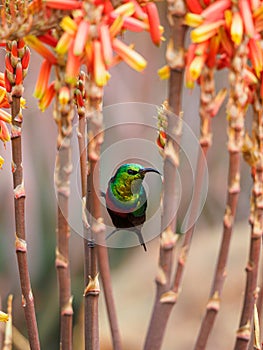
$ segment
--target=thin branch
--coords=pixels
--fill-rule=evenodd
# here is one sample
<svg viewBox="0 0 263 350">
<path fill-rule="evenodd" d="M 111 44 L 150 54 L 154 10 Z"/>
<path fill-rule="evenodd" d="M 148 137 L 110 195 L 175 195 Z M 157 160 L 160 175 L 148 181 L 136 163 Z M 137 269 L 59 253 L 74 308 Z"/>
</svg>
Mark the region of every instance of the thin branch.
<svg viewBox="0 0 263 350">
<path fill-rule="evenodd" d="M 105 230 L 101 216 L 100 201 L 98 196 L 100 195 L 100 185 L 99 180 L 100 176 L 99 171 L 100 146 L 103 141 L 103 118 L 101 108 L 102 97 L 100 89 L 91 89 L 89 85 L 88 93 L 93 90 L 98 92 L 98 95 L 94 96 L 88 96 L 88 125 L 87 130 L 89 143 L 88 146 L 88 155 L 89 171 L 88 180 L 87 203 L 88 214 L 90 218 L 89 220 L 92 224 L 91 229 L 92 238 L 90 242 L 96 241 L 97 245 L 93 249 L 88 238 L 88 242 L 84 242 L 85 248 L 86 263 L 90 261 L 95 268 L 92 272 L 92 267 L 86 265 L 86 270 L 91 272 L 88 276 L 96 276 L 95 257 L 92 257 L 92 252 L 96 250 L 99 265 L 99 269 L 102 282 L 107 309 L 113 344 L 114 349 L 119 350 L 122 348 L 115 306 L 112 289 L 109 264 L 108 251 L 106 245 L 104 236 Z M 86 317 L 88 317 L 88 308 L 85 313 Z M 90 281 L 87 280 L 87 272 L 86 273 L 86 283 Z M 97 322 L 95 319 L 93 322 Z"/>
<path fill-rule="evenodd" d="M 241 317 L 234 350 L 244 350 L 248 347 L 251 336 L 251 329 L 253 317 L 253 312 L 257 297 L 257 286 L 259 262 L 261 252 L 263 225 L 263 209 L 262 205 L 263 191 L 262 187 L 263 179 L 263 157 L 262 153 L 263 149 L 263 139 L 262 128 L 263 122 L 262 107 L 262 103 L 256 94 L 254 104 L 254 118 L 252 126 L 252 136 L 251 140 L 246 134 L 243 150 L 244 157 L 251 167 L 251 171 L 253 182 L 253 187 L 251 193 L 251 206 L 250 217 L 251 233 L 249 255 L 249 259 L 246 268 L 246 286 Z"/>
<path fill-rule="evenodd" d="M 242 72 L 245 67 L 247 58 L 246 53 L 246 43 L 242 43 L 236 51 L 235 56 L 232 61 L 233 63 L 229 74 L 230 88 L 230 95 L 227 108 L 228 122 L 228 134 L 229 138 L 228 142 L 229 160 L 228 185 L 227 192 L 227 200 L 223 224 L 223 233 L 214 280 L 211 290 L 207 306 L 206 313 L 202 322 L 197 340 L 195 346 L 196 350 L 205 349 L 207 341 L 213 327 L 214 322 L 220 307 L 220 301 L 226 274 L 226 269 L 233 227 L 235 219 L 240 189 L 240 154 L 243 142 L 244 128 L 244 120 L 246 109 L 239 101 L 238 96 L 240 96 L 240 90 L 242 87 L 242 98 L 245 98 L 247 92 L 246 85 L 242 77 Z M 241 64 L 237 68 L 234 63 L 238 59 Z M 239 110 L 238 117 L 230 111 Z"/>
<path fill-rule="evenodd" d="M 22 116 L 20 101 L 23 89 L 22 82 L 17 80 L 16 84 L 13 83 L 16 81 L 14 76 L 9 83 L 12 87 L 9 93 L 9 102 L 11 106 L 12 122 L 11 138 L 12 146 L 13 181 L 14 191 L 15 221 L 15 226 L 16 232 L 15 243 L 19 272 L 22 296 L 22 303 L 25 314 L 30 345 L 32 349 L 36 350 L 41 348 L 40 347 L 33 295 L 31 288 L 27 256 L 27 247 L 25 225 L 25 193 L 22 160 L 21 130 L 23 117 Z M 6 59 L 11 61 L 11 56 L 18 51 L 10 49 L 14 46 L 19 46 L 23 47 L 24 43 L 21 41 L 9 43 L 7 46 L 7 50 Z M 17 73 L 22 69 L 21 61 L 16 56 L 12 62 L 18 62 L 14 68 Z M 10 75 L 7 74 L 10 80 Z"/>
<path fill-rule="evenodd" d="M 54 117 L 58 127 L 57 152 L 55 170 L 55 182 L 57 194 L 57 232 L 56 265 L 59 289 L 60 319 L 60 345 L 62 349 L 68 350 L 72 349 L 72 330 L 73 312 L 72 305 L 71 284 L 69 260 L 69 244 L 70 230 L 68 220 L 68 211 L 70 188 L 70 174 L 72 169 L 71 152 L 70 142 L 72 131 L 73 108 L 72 89 L 64 83 L 64 69 L 61 67 L 57 67 L 57 80 L 61 85 L 60 91 L 64 90 L 64 94 L 69 96 L 59 103 L 58 99 L 59 91 L 56 99 L 54 109 Z"/>
<path fill-rule="evenodd" d="M 180 121 L 173 113 L 180 115 L 181 109 L 183 82 L 184 60 L 184 43 L 186 28 L 183 23 L 184 17 L 186 11 L 184 1 L 179 1 L 168 3 L 168 16 L 171 27 L 171 37 L 167 49 L 166 57 L 171 70 L 171 74 L 169 82 L 169 90 L 168 107 L 172 113 L 167 112 L 167 145 L 164 150 L 164 161 L 163 174 L 164 178 L 163 193 L 163 205 L 161 223 L 161 234 L 158 272 L 156 279 L 156 293 L 154 305 L 144 347 L 145 350 L 154 350 L 160 349 L 170 312 L 171 306 L 161 302 L 161 296 L 170 289 L 171 276 L 173 263 L 173 258 L 174 248 L 177 240 L 176 231 L 176 170 L 178 166 L 179 158 L 179 147 L 178 143 L 180 139 L 181 129 L 182 126 Z"/>
</svg>

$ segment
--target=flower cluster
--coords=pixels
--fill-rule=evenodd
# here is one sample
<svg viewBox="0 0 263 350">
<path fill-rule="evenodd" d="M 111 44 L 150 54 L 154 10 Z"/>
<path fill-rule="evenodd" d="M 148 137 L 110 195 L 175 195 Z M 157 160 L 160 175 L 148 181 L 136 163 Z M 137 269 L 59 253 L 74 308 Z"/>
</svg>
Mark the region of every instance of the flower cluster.
<svg viewBox="0 0 263 350">
<path fill-rule="evenodd" d="M 162 34 L 163 30 L 160 24 L 157 8 L 153 2 L 147 2 L 142 5 L 136 0 L 123 0 L 118 7 L 114 8 L 110 0 L 93 0 L 85 1 L 67 0 L 63 1 L 59 0 L 46 0 L 45 5 L 47 9 L 58 9 L 71 11 L 71 15 L 66 15 L 60 22 L 61 31 L 55 30 L 51 30 L 40 36 L 28 35 L 25 39 L 27 44 L 44 57 L 34 94 L 39 100 L 40 109 L 43 110 L 48 106 L 59 87 L 53 82 L 49 84 L 49 78 L 52 66 L 60 65 L 65 66 L 65 81 L 68 85 L 76 87 L 81 65 L 85 65 L 90 78 L 97 86 L 101 87 L 105 85 L 110 77 L 109 70 L 112 66 L 121 61 L 125 62 L 132 68 L 138 71 L 142 71 L 146 66 L 147 62 L 139 53 L 135 51 L 132 45 L 127 45 L 117 37 L 125 31 L 130 30 L 136 32 L 149 31 L 154 44 L 160 45 L 162 38 Z"/>
<path fill-rule="evenodd" d="M 190 12 L 186 13 L 185 23 L 194 28 L 191 32 L 191 37 L 192 43 L 189 47 L 186 59 L 186 84 L 189 88 L 193 87 L 195 82 L 198 81 L 204 65 L 213 68 L 221 69 L 229 66 L 236 48 L 245 40 L 247 46 L 248 56 L 250 60 L 244 74 L 244 79 L 248 81 L 248 84 L 254 84 L 259 81 L 262 81 L 263 59 L 262 49 L 260 44 L 263 19 L 263 3 L 259 1 L 242 0 L 234 3 L 230 0 L 219 0 L 212 2 L 206 0 L 207 7 L 203 8 L 203 2 L 197 0 L 193 1 L 187 0 L 187 5 Z"/>
<path fill-rule="evenodd" d="M 21 38 L 20 40 L 16 41 L 16 40 L 8 42 L 6 45 L 5 68 L 5 73 L 0 73 L 0 139 L 4 144 L 10 140 L 10 135 L 9 130 L 7 125 L 11 123 L 12 119 L 10 114 L 1 108 L 10 108 L 10 103 L 9 103 L 14 95 L 21 97 L 23 90 L 23 79 L 27 73 L 30 55 L 30 51 Z M 5 160 L 0 156 L 0 168 L 1 168 Z M 21 98 L 21 106 L 24 107 L 25 103 L 25 99 Z"/>
<path fill-rule="evenodd" d="M 5 78 L 4 73 L 0 73 L 0 139 L 4 144 L 10 140 L 10 135 L 7 124 L 11 124 L 11 115 L 3 109 L 1 108 L 9 108 L 10 106 L 7 97 L 7 93 L 5 83 Z M 4 162 L 4 160 L 0 155 L 0 168 L 1 168 Z"/>
</svg>

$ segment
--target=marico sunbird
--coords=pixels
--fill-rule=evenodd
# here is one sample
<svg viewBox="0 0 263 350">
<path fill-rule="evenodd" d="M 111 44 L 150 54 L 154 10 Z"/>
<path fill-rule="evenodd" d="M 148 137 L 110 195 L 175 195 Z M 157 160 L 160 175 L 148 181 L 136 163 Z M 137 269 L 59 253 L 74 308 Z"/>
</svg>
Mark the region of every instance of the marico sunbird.
<svg viewBox="0 0 263 350">
<path fill-rule="evenodd" d="M 108 238 L 121 229 L 126 229 L 134 232 L 137 236 L 141 245 L 142 245 L 145 251 L 147 250 L 141 231 L 143 225 L 146 219 L 147 198 L 145 190 L 142 183 L 146 173 L 153 172 L 161 175 L 159 171 L 153 168 L 146 168 L 138 164 L 131 163 L 121 165 L 117 170 L 114 176 L 110 179 L 105 197 L 107 210 L 116 229 L 107 236 Z"/>
</svg>

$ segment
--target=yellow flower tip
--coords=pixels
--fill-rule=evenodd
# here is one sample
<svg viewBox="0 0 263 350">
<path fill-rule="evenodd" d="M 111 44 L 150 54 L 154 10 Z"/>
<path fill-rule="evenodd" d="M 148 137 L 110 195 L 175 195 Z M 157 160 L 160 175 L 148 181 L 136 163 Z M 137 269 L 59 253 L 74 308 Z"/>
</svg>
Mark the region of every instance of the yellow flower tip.
<svg viewBox="0 0 263 350">
<path fill-rule="evenodd" d="M 0 140 L 5 143 L 6 142 L 10 141 L 10 134 L 5 122 L 4 122 L 0 120 Z"/>
<path fill-rule="evenodd" d="M 191 77 L 194 81 L 198 79 L 202 71 L 204 64 L 205 60 L 205 56 L 196 56 L 191 63 L 189 67 L 189 72 Z"/>
<path fill-rule="evenodd" d="M 55 51 L 60 55 L 65 55 L 68 51 L 71 44 L 73 40 L 73 36 L 70 34 L 66 32 L 64 32 L 61 36 L 55 48 Z"/>
<path fill-rule="evenodd" d="M 59 93 L 58 99 L 60 104 L 63 106 L 67 105 L 70 99 L 70 91 L 68 87 L 66 86 L 64 86 L 60 88 Z"/>
<path fill-rule="evenodd" d="M 135 4 L 132 2 L 128 2 L 126 3 L 121 5 L 115 9 L 112 13 L 114 15 L 118 14 L 116 15 L 122 16 L 129 17 L 133 15 L 135 11 Z"/>
<path fill-rule="evenodd" d="M 193 89 L 195 85 L 195 81 L 192 78 L 190 74 L 190 72 L 189 67 L 186 67 L 185 74 L 185 84 L 188 89 Z"/>
<path fill-rule="evenodd" d="M 78 29 L 78 27 L 75 21 L 69 16 L 65 16 L 61 21 L 60 23 L 60 27 L 66 32 L 71 35 L 75 35 Z"/>
<path fill-rule="evenodd" d="M 0 120 L 6 123 L 11 124 L 12 118 L 10 114 L 4 110 L 2 109 L 0 109 Z"/>
<path fill-rule="evenodd" d="M 224 20 L 220 20 L 213 22 L 209 23 L 205 23 L 192 30 L 191 35 L 192 42 L 196 43 L 200 43 L 209 39 L 215 35 L 220 27 L 220 26 L 224 25 Z"/>
<path fill-rule="evenodd" d="M 125 44 L 121 41 L 115 38 L 112 43 L 113 48 L 117 54 L 121 57 L 123 61 L 127 63 L 130 67 L 139 72 L 140 72 L 146 68 L 147 62 L 141 55 Z"/>
<path fill-rule="evenodd" d="M 73 46 L 72 44 L 68 52 L 68 59 L 67 59 L 65 80 L 68 84 L 73 85 L 75 85 L 77 82 L 79 74 L 79 72 L 81 64 L 81 60 L 80 56 L 75 56 L 73 52 Z"/>
<path fill-rule="evenodd" d="M 42 63 L 39 74 L 38 78 L 33 95 L 35 97 L 40 100 L 43 96 L 47 88 L 51 70 L 51 64 L 48 60 L 44 60 Z"/>
<path fill-rule="evenodd" d="M 202 24 L 204 20 L 202 16 L 199 14 L 191 13 L 187 13 L 185 17 L 184 22 L 185 24 L 191 27 L 196 27 Z"/>
<path fill-rule="evenodd" d="M 95 40 L 93 45 L 94 51 L 94 78 L 97 85 L 101 87 L 106 85 L 108 81 L 109 77 L 109 73 L 107 71 L 103 60 L 102 51 L 101 42 L 97 40 Z"/>
<path fill-rule="evenodd" d="M 0 169 L 1 169 L 4 163 L 4 158 L 0 156 Z"/>
<path fill-rule="evenodd" d="M 239 12 L 235 12 L 233 15 L 230 32 L 232 41 L 237 45 L 238 45 L 241 43 L 243 36 L 243 24 L 241 16 Z"/>
<path fill-rule="evenodd" d="M 170 67 L 168 65 L 164 65 L 166 66 L 161 67 L 158 71 L 159 78 L 162 80 L 165 80 L 170 78 Z"/>
<path fill-rule="evenodd" d="M 0 322 L 7 322 L 9 318 L 8 314 L 4 313 L 5 312 L 0 311 Z M 1 165 L 1 160 L 0 158 L 0 163 Z M 2 157 L 0 156 L 1 159 Z"/>
<path fill-rule="evenodd" d="M 122 16 L 118 16 L 111 25 L 109 29 L 110 34 L 111 38 L 114 38 L 121 30 L 123 26 L 124 22 L 124 18 Z"/>
<path fill-rule="evenodd" d="M 231 9 L 227 10 L 224 12 L 225 24 L 227 29 L 230 29 L 232 22 L 232 16 L 233 14 L 231 10 L 229 10 Z"/>
<path fill-rule="evenodd" d="M 21 97 L 20 101 L 20 105 L 22 109 L 26 109 L 27 108 L 26 103 L 26 99 L 22 97 Z"/>
<path fill-rule="evenodd" d="M 45 110 L 50 104 L 52 100 L 55 95 L 56 92 L 55 87 L 55 82 L 53 81 L 46 90 L 43 96 L 39 102 L 39 108 L 43 113 Z"/>
</svg>

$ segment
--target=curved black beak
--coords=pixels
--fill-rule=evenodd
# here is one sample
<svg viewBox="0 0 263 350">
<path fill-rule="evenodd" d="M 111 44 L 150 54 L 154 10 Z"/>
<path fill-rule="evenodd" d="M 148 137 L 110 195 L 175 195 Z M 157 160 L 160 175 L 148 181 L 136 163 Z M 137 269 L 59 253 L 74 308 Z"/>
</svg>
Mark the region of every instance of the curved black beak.
<svg viewBox="0 0 263 350">
<path fill-rule="evenodd" d="M 158 174 L 161 175 L 161 173 L 157 170 L 153 168 L 143 168 L 142 170 L 141 168 L 139 172 L 144 175 L 149 172 L 153 172 Z"/>
</svg>

